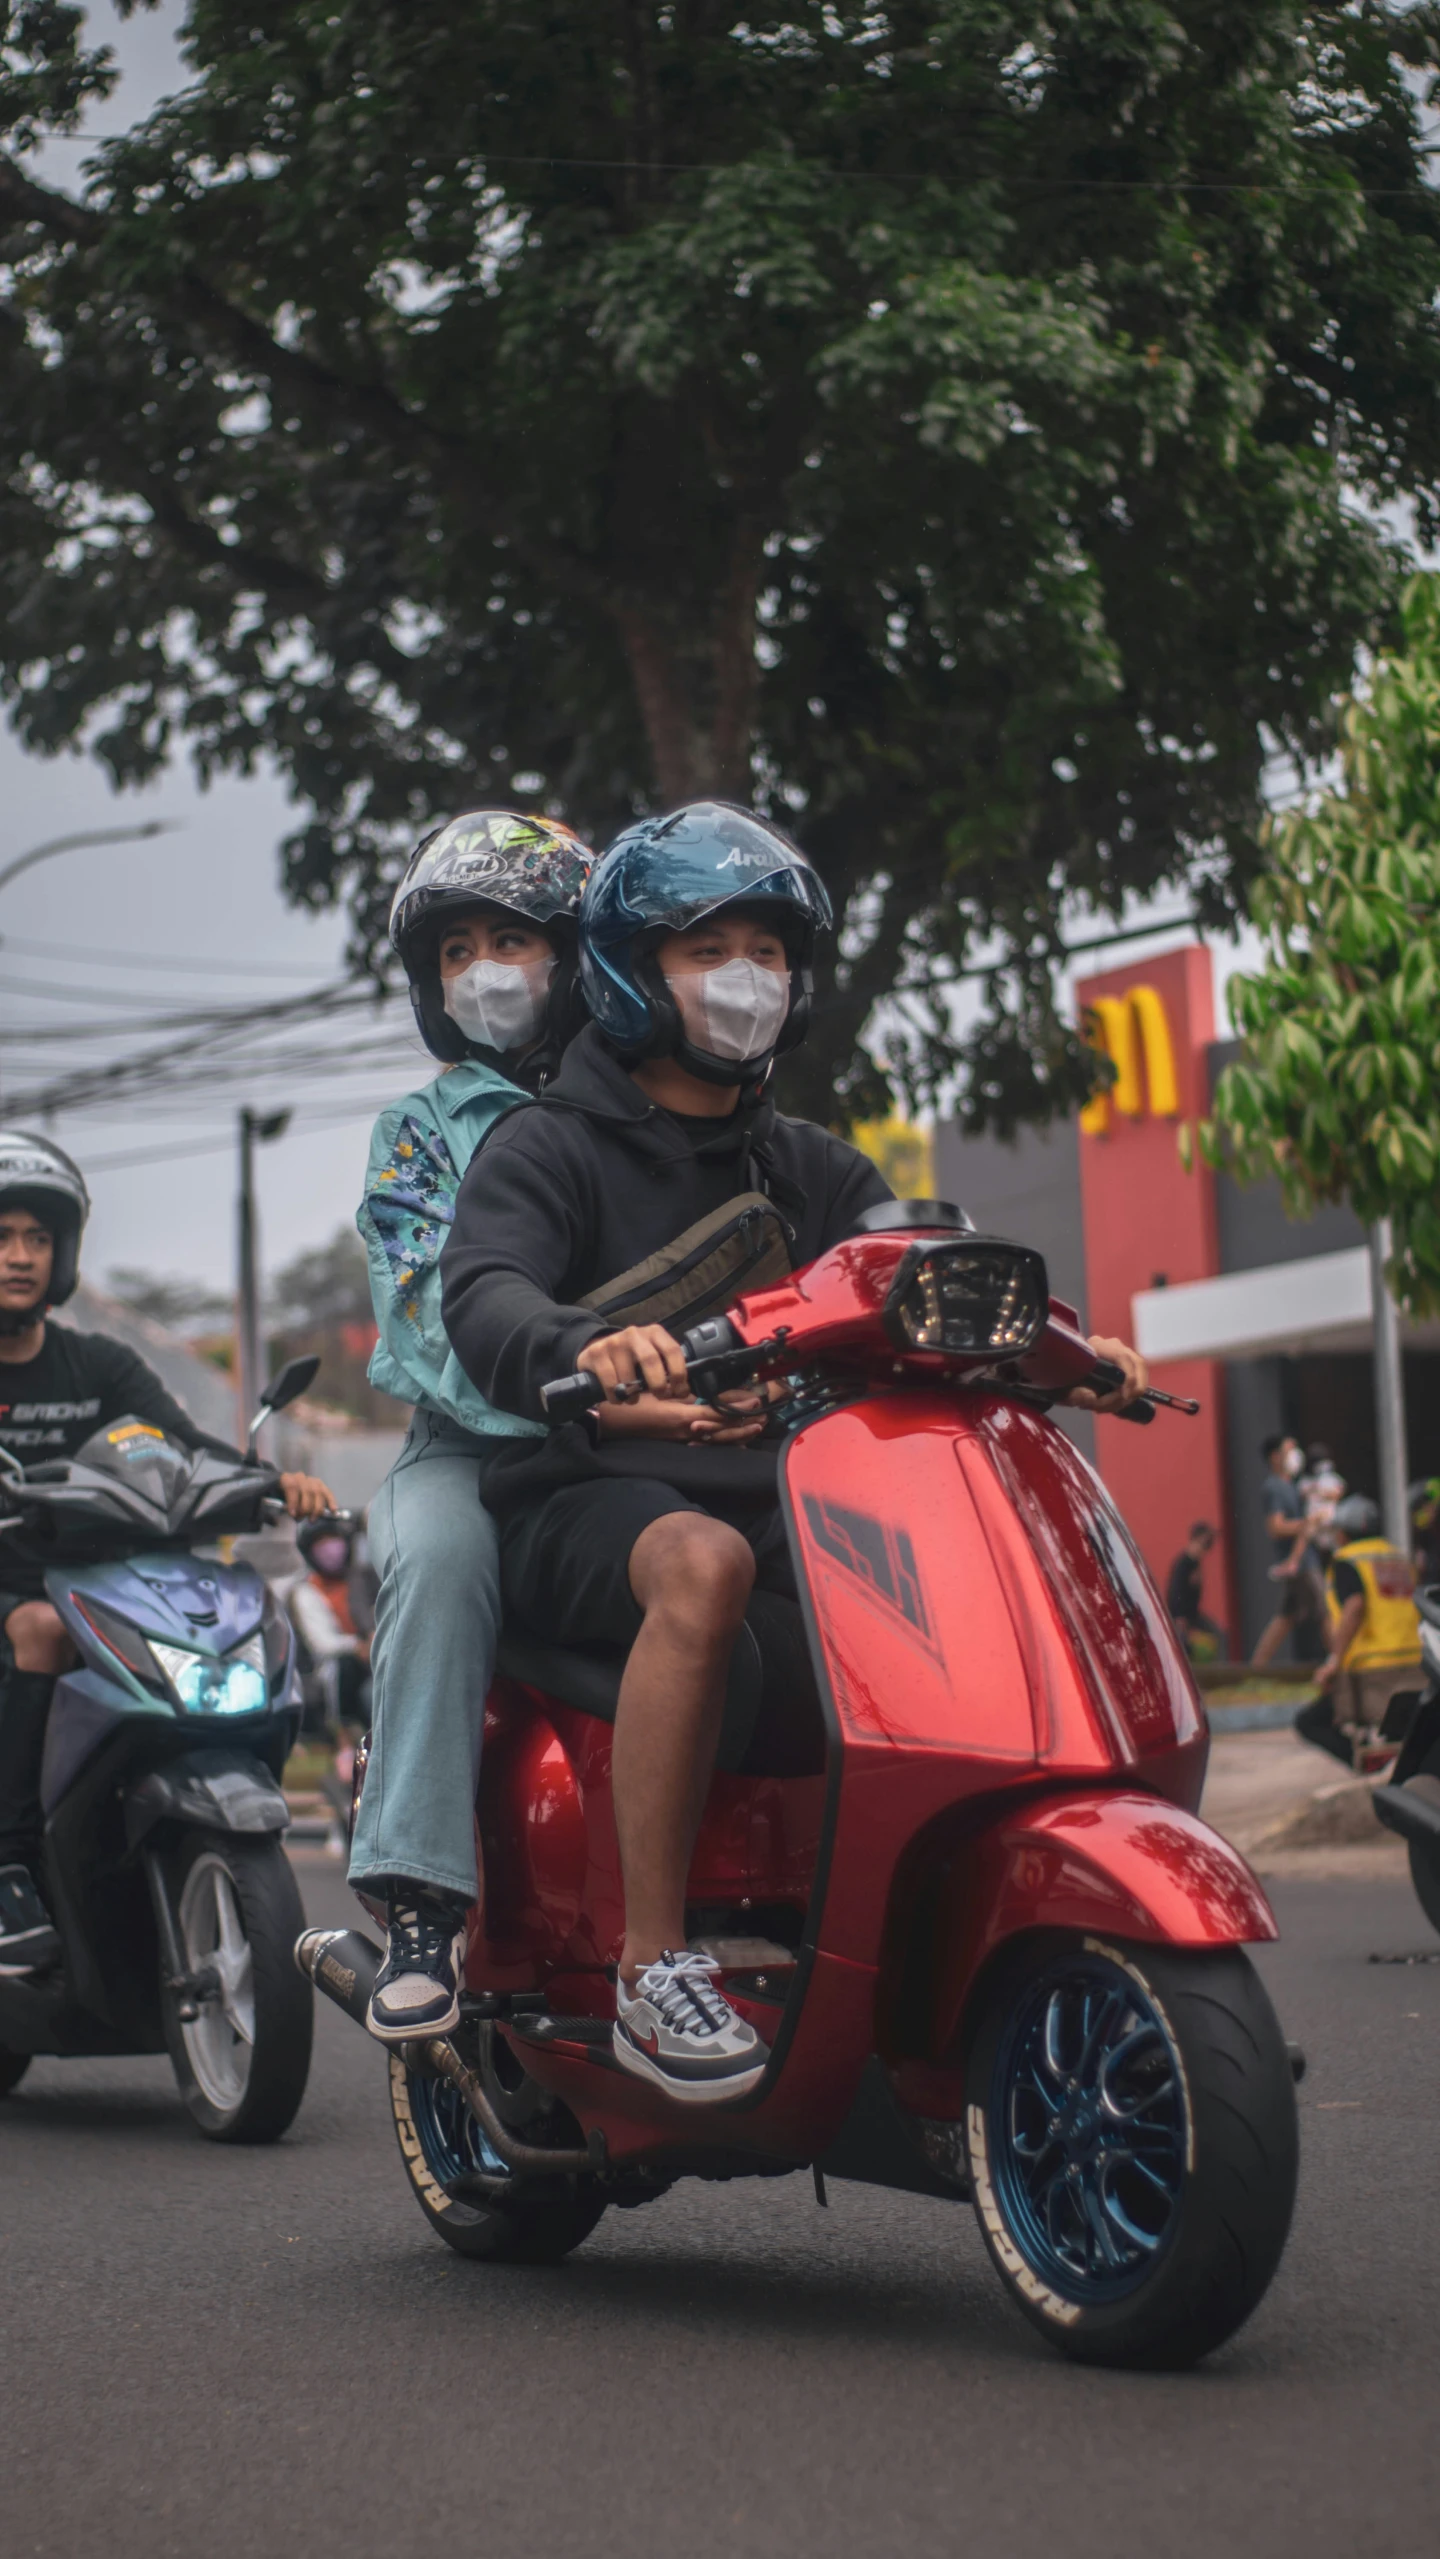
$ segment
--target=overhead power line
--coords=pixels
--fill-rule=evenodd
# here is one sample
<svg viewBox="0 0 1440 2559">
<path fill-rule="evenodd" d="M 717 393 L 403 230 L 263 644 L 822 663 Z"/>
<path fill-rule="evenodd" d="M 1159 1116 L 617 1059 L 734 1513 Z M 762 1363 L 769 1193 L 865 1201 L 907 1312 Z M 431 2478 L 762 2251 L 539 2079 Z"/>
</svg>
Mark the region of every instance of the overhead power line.
<svg viewBox="0 0 1440 2559">
<path fill-rule="evenodd" d="M 137 967 L 195 975 L 252 976 L 264 979 L 285 978 L 314 982 L 315 970 L 311 965 L 279 962 L 266 958 L 249 961 L 231 961 L 147 952 L 135 952 L 32 940 L 0 933 L 0 951 L 20 956 L 119 967 Z"/>
</svg>

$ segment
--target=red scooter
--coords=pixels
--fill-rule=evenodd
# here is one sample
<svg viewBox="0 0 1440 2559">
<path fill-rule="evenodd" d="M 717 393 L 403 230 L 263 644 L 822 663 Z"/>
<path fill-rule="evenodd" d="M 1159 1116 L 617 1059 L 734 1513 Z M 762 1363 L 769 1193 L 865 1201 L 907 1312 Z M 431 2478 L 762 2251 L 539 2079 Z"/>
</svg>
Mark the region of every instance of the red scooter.
<svg viewBox="0 0 1440 2559">
<path fill-rule="evenodd" d="M 761 2086 L 729 2107 L 682 2108 L 612 2059 L 613 1982 L 624 1917 L 609 1768 L 619 1661 L 508 1638 L 489 1704 L 477 1815 L 484 1889 L 472 1917 L 465 2010 L 456 2034 L 390 2054 L 391 2099 L 401 2150 L 422 2211 L 452 2248 L 476 2259 L 554 2261 L 584 2240 L 607 2207 L 643 2205 L 681 2178 L 787 2174 L 859 2179 L 974 2205 L 991 2259 L 1027 2317 L 1070 2356 L 1119 2365 L 1185 2366 L 1221 2343 L 1257 2305 L 1280 2259 L 1295 2195 L 1297 2132 L 1291 2058 L 1243 1945 L 1278 1933 L 1262 1889 L 1241 1856 L 1197 1817 L 1209 1745 L 1189 1666 L 1121 1517 L 1046 1405 L 1098 1371 L 1072 1311 L 1050 1299 L 1043 1260 L 935 1203 L 893 1203 L 868 1213 L 857 1236 L 685 1337 L 690 1376 L 699 1395 L 778 1378 L 790 1394 L 778 1479 L 824 1723 L 808 1763 L 791 1717 L 768 1768 L 744 1637 L 737 1647 L 723 1748 L 691 1869 L 689 1925 L 772 2053 Z M 381 1951 L 360 1934 L 310 1931 L 296 1953 L 318 1988 L 362 2020 Z M 584 1374 L 549 1391 L 553 1419 L 597 1395 Z"/>
</svg>

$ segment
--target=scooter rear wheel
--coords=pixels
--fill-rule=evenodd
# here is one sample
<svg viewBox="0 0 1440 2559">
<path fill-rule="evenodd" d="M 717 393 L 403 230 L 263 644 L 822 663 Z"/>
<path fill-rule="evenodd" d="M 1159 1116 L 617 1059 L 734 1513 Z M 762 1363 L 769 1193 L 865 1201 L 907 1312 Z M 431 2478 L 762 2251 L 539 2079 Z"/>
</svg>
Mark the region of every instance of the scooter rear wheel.
<svg viewBox="0 0 1440 2559">
<path fill-rule="evenodd" d="M 431 2227 L 455 2252 L 473 2260 L 500 2263 L 556 2264 L 588 2238 L 607 2206 L 593 2180 L 511 2178 L 458 2093 L 448 2082 L 410 2071 L 399 2051 L 389 2054 L 390 2097 L 398 2142 L 418 2203 Z M 454 2190 L 475 2176 L 505 2180 L 514 2190 L 492 2195 Z"/>
<path fill-rule="evenodd" d="M 270 2143 L 285 2132 L 299 2108 L 307 2083 L 313 2031 L 313 1993 L 294 1963 L 293 1946 L 304 1925 L 303 1909 L 292 1869 L 279 1841 L 201 1832 L 188 1840 L 167 1870 L 186 1964 L 194 1972 L 210 1967 L 217 1977 L 217 1993 L 199 2002 L 197 2017 L 183 2021 L 175 1992 L 161 1990 L 165 2034 L 180 2094 L 199 2132 L 210 2140 L 249 2144 Z"/>
<path fill-rule="evenodd" d="M 1297 2122 L 1291 2066 L 1273 2009 L 1249 1959 L 1237 1948 L 1191 1953 L 1054 1932 L 1025 1939 L 991 1973 L 969 2041 L 966 2077 L 966 2134 L 976 2211 L 992 2259 L 1025 2316 L 1072 2359 L 1124 2367 L 1185 2368 L 1216 2348 L 1251 2314 L 1274 2275 L 1288 2233 L 1297 2176 Z"/>
</svg>

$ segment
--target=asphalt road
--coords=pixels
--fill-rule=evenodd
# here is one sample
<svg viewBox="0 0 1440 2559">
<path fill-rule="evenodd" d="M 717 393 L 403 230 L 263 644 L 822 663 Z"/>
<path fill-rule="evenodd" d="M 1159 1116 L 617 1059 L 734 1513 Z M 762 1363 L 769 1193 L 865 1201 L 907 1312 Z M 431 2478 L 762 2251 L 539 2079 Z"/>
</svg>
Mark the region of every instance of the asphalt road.
<svg viewBox="0 0 1440 2559">
<path fill-rule="evenodd" d="M 310 2093 L 292 2136 L 272 2151 L 223 2151 L 195 2138 L 159 2062 L 38 2064 L 0 2114 L 0 2544 L 5 2559 L 180 2553 L 238 2559 L 275 2549 L 341 2559 L 406 2559 L 441 2550 L 500 2559 L 836 2558 L 897 2552 L 1064 2559 L 1240 2559 L 1430 2559 L 1440 2540 L 1440 1964 L 1370 1964 L 1370 1955 L 1440 1950 L 1400 1880 L 1277 1885 L 1285 1942 L 1261 1958 L 1287 2029 L 1307 2045 L 1301 2209 L 1281 2275 L 1250 2327 L 1194 2376 L 1120 2376 L 1069 2368 L 1006 2306 L 967 2210 L 839 2184 L 822 2214 L 805 2178 L 717 2189 L 688 2184 L 640 2213 L 609 2215 L 582 2252 L 557 2271 L 491 2271 L 456 2260 L 428 2231 L 401 2177 L 374 2050 L 323 2002 Z M 334 1866 L 297 1858 L 315 1918 L 350 1916 Z"/>
</svg>

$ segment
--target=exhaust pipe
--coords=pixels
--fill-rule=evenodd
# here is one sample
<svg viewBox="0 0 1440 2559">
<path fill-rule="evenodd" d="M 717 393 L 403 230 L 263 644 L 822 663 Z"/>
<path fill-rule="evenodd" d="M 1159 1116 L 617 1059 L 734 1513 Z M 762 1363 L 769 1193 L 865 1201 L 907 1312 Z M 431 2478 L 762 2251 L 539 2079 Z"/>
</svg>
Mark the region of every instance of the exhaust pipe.
<svg viewBox="0 0 1440 2559">
<path fill-rule="evenodd" d="M 384 1960 L 383 1950 L 358 1931 L 309 1929 L 300 1936 L 294 1950 L 297 1966 L 321 1992 L 344 2010 L 358 2025 L 364 2026 L 370 1996 Z"/>
<path fill-rule="evenodd" d="M 1373 1802 L 1377 1817 L 1384 1826 L 1405 1838 L 1435 1847 L 1440 1845 L 1440 1781 L 1424 1773 L 1398 1786 L 1392 1785 L 1375 1790 Z"/>
<path fill-rule="evenodd" d="M 450 2082 L 480 2126 L 491 2148 L 512 2173 L 538 2175 L 598 2173 L 608 2165 L 604 2132 L 592 2131 L 585 2149 L 554 2149 L 518 2141 L 496 2113 L 477 2073 L 468 2068 L 450 2040 L 436 2037 L 399 2048 L 423 2069 Z M 312 1929 L 303 1933 L 294 1947 L 296 1964 L 318 1989 L 363 2028 L 369 2000 L 384 1958 L 383 1950 L 359 1932 Z"/>
</svg>

